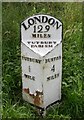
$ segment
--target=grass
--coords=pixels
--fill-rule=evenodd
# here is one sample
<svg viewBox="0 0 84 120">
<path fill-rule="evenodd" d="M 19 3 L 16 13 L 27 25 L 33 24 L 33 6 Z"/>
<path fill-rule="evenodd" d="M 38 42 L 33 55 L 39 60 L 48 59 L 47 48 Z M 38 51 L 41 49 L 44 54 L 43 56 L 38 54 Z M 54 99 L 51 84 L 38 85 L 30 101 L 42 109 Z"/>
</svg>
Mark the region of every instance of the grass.
<svg viewBox="0 0 84 120">
<path fill-rule="evenodd" d="M 20 43 L 21 45 L 20 36 L 20 23 L 26 18 L 33 15 L 34 14 L 40 13 L 49 14 L 59 19 L 63 22 L 63 64 L 62 69 L 63 67 L 62 86 L 62 99 L 60 103 L 50 107 L 51 108 L 47 110 L 47 114 L 45 118 L 46 119 L 51 118 L 49 119 L 64 120 L 83 120 L 84 118 L 84 101 L 83 97 L 84 95 L 82 87 L 82 81 L 84 76 L 83 73 L 83 65 L 82 58 L 83 60 L 82 49 L 82 3 L 3 3 L 2 6 L 2 51 L 3 69 L 2 67 L 3 76 L 2 74 L 3 80 L 2 86 L 3 88 L 3 107 L 2 118 L 30 118 L 34 119 L 36 118 L 40 118 L 37 113 L 35 107 L 32 106 L 26 102 L 22 100 L 22 89 L 21 68 L 21 59 L 20 61 L 21 52 Z"/>
</svg>

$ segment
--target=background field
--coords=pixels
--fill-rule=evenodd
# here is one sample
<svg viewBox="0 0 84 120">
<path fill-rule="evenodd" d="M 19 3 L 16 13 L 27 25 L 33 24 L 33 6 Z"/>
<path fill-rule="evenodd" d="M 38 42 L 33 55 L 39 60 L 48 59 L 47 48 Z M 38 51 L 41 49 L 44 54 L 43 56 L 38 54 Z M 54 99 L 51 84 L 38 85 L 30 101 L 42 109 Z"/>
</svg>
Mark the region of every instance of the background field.
<svg viewBox="0 0 84 120">
<path fill-rule="evenodd" d="M 55 17 L 56 18 L 60 19 L 63 23 L 63 66 L 62 87 L 62 99 L 60 103 L 56 105 L 52 106 L 47 110 L 47 114 L 45 118 L 50 118 L 58 120 L 83 120 L 84 118 L 84 101 L 83 97 L 84 95 L 82 87 L 82 83 L 84 75 L 83 74 L 83 69 L 81 68 L 84 68 L 83 61 L 82 50 L 83 52 L 82 43 L 82 11 L 83 11 L 82 7 L 82 3 L 3 3 L 2 12 L 2 44 L 2 49 L 3 69 L 2 68 L 3 76 L 3 81 L 2 85 L 3 89 L 3 118 L 36 118 L 40 118 L 37 113 L 35 107 L 32 106 L 26 102 L 22 100 L 22 93 L 21 66 L 21 62 L 20 58 L 21 54 L 20 47 L 21 42 L 20 39 L 20 23 L 26 18 L 35 14 L 40 13 L 48 14 Z"/>
</svg>

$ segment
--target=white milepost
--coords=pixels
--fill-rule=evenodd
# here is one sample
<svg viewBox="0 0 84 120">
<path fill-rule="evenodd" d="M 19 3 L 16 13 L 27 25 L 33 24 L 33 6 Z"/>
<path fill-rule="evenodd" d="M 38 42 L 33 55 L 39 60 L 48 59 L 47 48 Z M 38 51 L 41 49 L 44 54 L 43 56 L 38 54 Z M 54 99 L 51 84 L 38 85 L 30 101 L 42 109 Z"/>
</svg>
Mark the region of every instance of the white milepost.
<svg viewBox="0 0 84 120">
<path fill-rule="evenodd" d="M 22 87 L 23 99 L 39 107 L 46 109 L 47 106 L 61 99 L 61 89 L 62 71 L 62 23 L 57 19 L 51 16 L 47 15 L 36 15 L 28 18 L 21 23 L 21 55 L 22 73 Z"/>
</svg>

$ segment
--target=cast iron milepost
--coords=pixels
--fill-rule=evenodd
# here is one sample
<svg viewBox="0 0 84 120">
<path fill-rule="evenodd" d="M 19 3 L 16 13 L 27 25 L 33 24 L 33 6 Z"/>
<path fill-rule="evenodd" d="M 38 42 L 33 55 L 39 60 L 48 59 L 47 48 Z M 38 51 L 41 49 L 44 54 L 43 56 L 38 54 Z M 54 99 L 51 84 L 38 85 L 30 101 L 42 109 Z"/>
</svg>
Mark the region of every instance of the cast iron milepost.
<svg viewBox="0 0 84 120">
<path fill-rule="evenodd" d="M 48 106 L 57 101 L 61 99 L 61 89 L 62 71 L 62 23 L 57 19 L 51 16 L 42 14 L 40 15 L 35 15 L 28 18 L 21 23 L 21 57 L 22 75 L 22 91 L 23 99 L 36 106 L 40 108 L 39 113 L 45 115 L 45 111 Z"/>
</svg>

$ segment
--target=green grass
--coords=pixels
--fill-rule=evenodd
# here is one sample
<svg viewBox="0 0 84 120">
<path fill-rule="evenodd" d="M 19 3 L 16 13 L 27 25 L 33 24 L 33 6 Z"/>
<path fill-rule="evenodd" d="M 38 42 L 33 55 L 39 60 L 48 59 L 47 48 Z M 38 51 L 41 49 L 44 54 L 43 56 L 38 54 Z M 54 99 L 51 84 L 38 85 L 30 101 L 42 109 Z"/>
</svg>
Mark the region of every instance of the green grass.
<svg viewBox="0 0 84 120">
<path fill-rule="evenodd" d="M 82 88 L 82 83 L 84 75 L 83 74 L 83 65 L 82 58 L 83 60 L 82 51 L 82 3 L 3 3 L 2 14 L 2 29 L 2 54 L 3 66 L 2 70 L 3 74 L 3 81 L 2 85 L 3 89 L 3 113 L 2 117 L 5 118 L 40 118 L 37 113 L 35 107 L 32 106 L 28 103 L 22 100 L 22 89 L 21 68 L 21 59 L 20 61 L 21 54 L 21 50 L 20 44 L 21 46 L 20 35 L 20 23 L 26 18 L 35 14 L 39 13 L 48 14 L 55 17 L 56 18 L 60 19 L 63 23 L 63 65 L 62 69 L 63 73 L 62 80 L 62 99 L 60 103 L 50 107 L 47 111 L 47 114 L 45 118 L 50 118 L 58 120 L 83 120 L 84 118 L 84 101 L 83 97 L 84 95 L 84 91 Z"/>
</svg>

